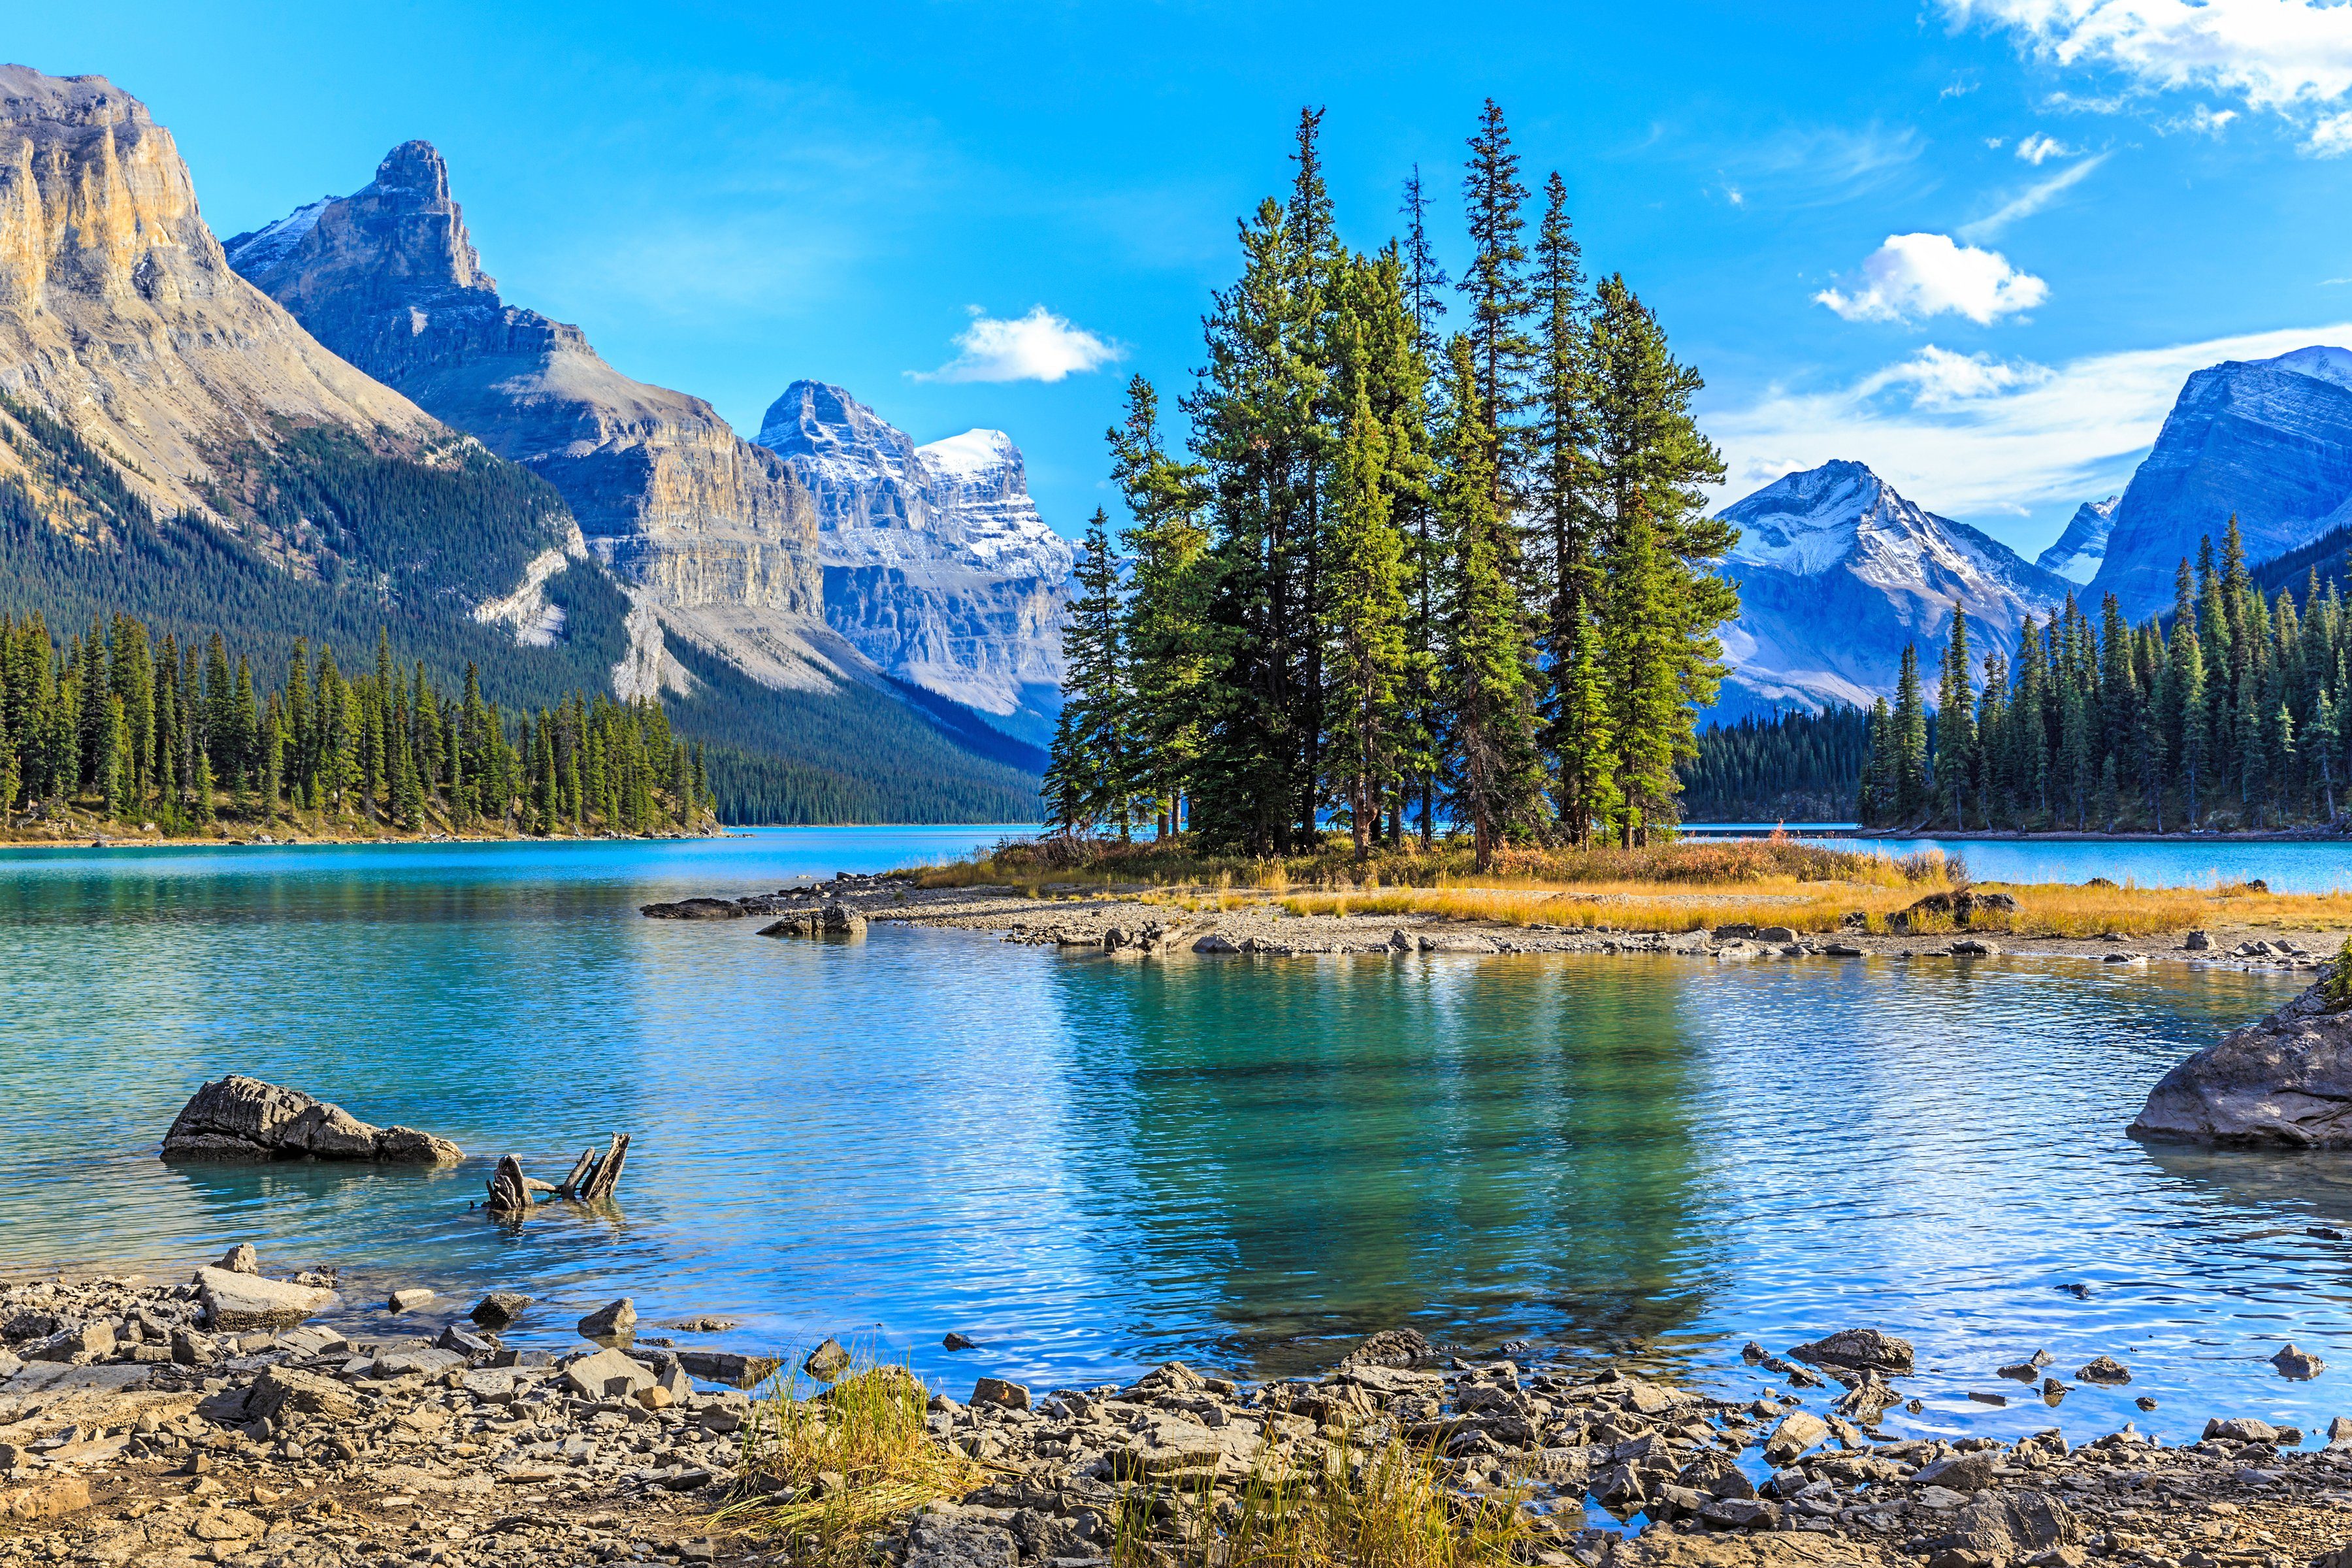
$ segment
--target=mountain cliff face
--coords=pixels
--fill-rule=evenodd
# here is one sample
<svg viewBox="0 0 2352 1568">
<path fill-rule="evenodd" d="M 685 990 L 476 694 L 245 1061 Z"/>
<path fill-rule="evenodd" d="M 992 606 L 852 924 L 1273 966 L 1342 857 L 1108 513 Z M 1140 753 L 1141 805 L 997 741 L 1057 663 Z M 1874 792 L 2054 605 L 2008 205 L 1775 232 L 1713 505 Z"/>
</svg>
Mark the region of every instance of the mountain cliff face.
<svg viewBox="0 0 2352 1568">
<path fill-rule="evenodd" d="M 2351 518 L 2352 512 L 2352 352 L 2315 345 L 2264 361 L 2224 363 L 2189 375 L 2151 451 L 2122 495 L 2103 563 L 2090 584 L 2091 597 L 2113 591 L 2134 619 L 2170 606 L 2177 563 L 2196 558 L 2200 540 L 2210 535 L 2218 545 L 2231 515 L 2238 519 L 2249 561 L 2261 562 L 2294 549 Z"/>
<path fill-rule="evenodd" d="M 2037 557 L 2034 565 L 2079 584 L 2088 584 L 2104 560 L 2120 497 L 2113 495 L 2102 501 L 2082 503 L 2059 539 Z"/>
<path fill-rule="evenodd" d="M 1714 716 L 1727 721 L 1755 710 L 1798 707 L 1811 710 L 1840 701 L 1863 705 L 1894 692 L 1903 646 L 1916 643 L 1929 668 L 1948 631 L 1953 604 L 1966 607 L 1975 655 L 1996 649 L 2013 657 L 2023 618 L 2061 605 L 2073 584 L 1973 529 L 1927 512 L 1902 497 L 1860 462 L 1838 461 L 1784 477 L 1722 511 L 1742 532 L 1722 570 L 1739 585 L 1743 613 L 1722 635 L 1731 672 Z"/>
<path fill-rule="evenodd" d="M 200 214 L 189 174 L 168 131 L 155 124 L 145 106 L 99 77 L 53 78 L 22 66 L 0 65 L 0 389 L 52 413 L 120 463 L 131 488 L 158 510 L 220 513 L 208 489 L 234 478 L 225 461 L 236 448 L 275 447 L 285 424 L 333 426 L 415 445 L 449 436 L 416 406 L 324 351 L 291 318 L 233 271 Z M 23 463 L 0 447 L 0 470 L 23 472 Z"/>
<path fill-rule="evenodd" d="M 757 441 L 788 463 L 816 500 L 826 623 L 876 665 L 911 684 L 978 710 L 1007 732 L 1037 744 L 1049 738 L 1063 670 L 1059 637 L 1074 552 L 1044 521 L 1028 494 L 1021 453 L 1001 431 L 975 430 L 919 447 L 840 388 L 798 380 L 770 406 Z"/>
<path fill-rule="evenodd" d="M 650 613 L 631 616 L 632 655 L 616 675 L 623 690 L 649 691 L 658 679 L 681 687 L 687 679 L 656 643 L 663 625 L 710 647 L 771 685 L 806 685 L 816 677 L 803 634 L 815 622 L 821 595 L 814 507 L 782 460 L 741 439 L 706 401 L 625 377 L 599 357 L 577 328 L 504 303 L 479 263 L 438 152 L 427 142 L 412 141 L 392 150 L 369 184 L 348 197 L 323 199 L 226 244 L 227 260 L 344 359 L 552 483 L 569 503 L 591 550 L 635 589 Z M 514 611 L 519 631 L 538 624 L 528 604 Z"/>
</svg>

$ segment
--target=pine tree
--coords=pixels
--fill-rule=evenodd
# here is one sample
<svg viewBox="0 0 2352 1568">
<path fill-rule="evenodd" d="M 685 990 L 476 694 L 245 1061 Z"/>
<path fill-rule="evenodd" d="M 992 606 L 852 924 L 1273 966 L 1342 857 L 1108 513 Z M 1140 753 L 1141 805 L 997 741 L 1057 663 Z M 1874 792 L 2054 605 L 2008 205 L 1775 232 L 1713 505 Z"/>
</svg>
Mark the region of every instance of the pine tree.
<svg viewBox="0 0 2352 1568">
<path fill-rule="evenodd" d="M 1901 658 L 1891 727 L 1894 750 L 1893 804 L 1895 822 L 1907 825 L 1916 821 L 1928 805 L 1927 762 L 1928 731 L 1915 647 L 1906 644 Z"/>
<path fill-rule="evenodd" d="M 1514 509 L 1524 445 L 1518 421 L 1528 399 L 1525 383 L 1538 350 L 1526 323 L 1538 306 L 1527 275 L 1523 205 L 1528 195 L 1500 106 L 1486 99 L 1476 132 L 1470 138 L 1463 187 L 1472 258 L 1457 287 L 1468 300 L 1467 336 L 1475 369 L 1487 467 L 1495 488 L 1494 504 L 1497 516 L 1507 521 Z"/>
<path fill-rule="evenodd" d="M 1127 418 L 1108 433 L 1115 479 L 1133 521 L 1120 539 L 1132 563 L 1123 633 L 1132 685 L 1131 734 L 1136 783 L 1164 835 L 1182 821 L 1184 791 L 1200 752 L 1207 715 L 1212 658 L 1204 641 L 1213 577 L 1199 515 L 1203 501 L 1201 467 L 1171 458 L 1160 444 L 1157 393 L 1140 374 L 1129 383 Z"/>
<path fill-rule="evenodd" d="M 1387 484 L 1387 436 L 1374 416 L 1368 390 L 1359 385 L 1331 494 L 1328 616 L 1331 644 L 1323 664 L 1328 684 L 1324 706 L 1335 731 L 1329 762 L 1334 796 L 1345 804 L 1359 860 L 1367 857 L 1386 793 L 1397 776 L 1396 711 L 1406 668 L 1403 548 L 1392 522 Z"/>
<path fill-rule="evenodd" d="M 1123 611 L 1117 565 L 1109 549 L 1108 516 L 1098 509 L 1089 521 L 1074 574 L 1079 592 L 1070 603 L 1063 636 L 1066 673 L 1063 721 L 1058 724 L 1051 759 L 1050 795 L 1058 818 L 1072 828 L 1108 820 L 1129 837 L 1135 791 L 1129 777 L 1133 763 L 1128 719 L 1130 699 L 1121 640 Z"/>
<path fill-rule="evenodd" d="M 1955 826 L 1964 828 L 1968 789 L 1974 763 L 1975 734 L 1972 727 L 1966 608 L 1956 600 L 1949 637 L 1943 660 L 1937 710 L 1933 777 L 1937 814 L 1949 818 Z"/>
<path fill-rule="evenodd" d="M 1490 469 L 1492 426 L 1482 405 L 1475 346 L 1465 333 L 1453 339 L 1441 505 L 1451 548 L 1452 593 L 1445 628 L 1446 654 L 1441 693 L 1448 724 L 1444 755 L 1449 796 L 1458 818 L 1471 827 L 1475 862 L 1480 871 L 1491 869 L 1498 845 L 1528 825 L 1542 787 L 1528 677 L 1532 651 L 1517 592 L 1507 568 L 1506 525 L 1495 510 L 1496 489 Z"/>
<path fill-rule="evenodd" d="M 1599 630 L 1611 717 L 1621 844 L 1643 844 L 1677 821 L 1675 762 L 1695 754 L 1694 715 L 1715 701 L 1721 678 L 1719 625 L 1738 615 L 1738 595 L 1708 568 L 1727 553 L 1738 534 L 1730 526 L 1707 515 L 1706 487 L 1720 482 L 1725 469 L 1719 454 L 1697 429 L 1689 402 L 1704 384 L 1696 372 L 1674 361 L 1662 330 L 1619 275 L 1600 285 L 1591 332 L 1591 409 L 1599 538 L 1607 585 Z"/>
</svg>

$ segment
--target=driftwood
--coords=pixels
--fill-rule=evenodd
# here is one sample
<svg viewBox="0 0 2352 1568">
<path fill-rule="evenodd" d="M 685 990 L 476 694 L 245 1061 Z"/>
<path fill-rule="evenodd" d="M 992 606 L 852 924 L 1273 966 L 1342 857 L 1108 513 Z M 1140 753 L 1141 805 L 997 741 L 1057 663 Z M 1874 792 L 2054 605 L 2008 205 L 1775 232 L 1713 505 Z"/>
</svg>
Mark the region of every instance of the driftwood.
<svg viewBox="0 0 2352 1568">
<path fill-rule="evenodd" d="M 528 1183 L 516 1156 L 510 1154 L 501 1158 L 494 1176 L 488 1184 L 488 1196 L 485 1206 L 493 1214 L 519 1214 L 528 1210 L 531 1202 Z"/>
<path fill-rule="evenodd" d="M 502 1158 L 488 1187 L 488 1196 L 484 1207 L 492 1214 L 519 1215 L 528 1211 L 538 1194 L 548 1194 L 566 1200 L 593 1204 L 612 1198 L 623 1173 L 630 1135 L 615 1133 L 601 1156 L 592 1148 L 582 1152 L 562 1182 L 551 1183 L 524 1175 L 518 1159 L 511 1154 Z"/>
<path fill-rule="evenodd" d="M 611 1197 L 621 1176 L 630 1140 L 627 1134 L 615 1133 L 605 1152 L 598 1158 L 582 1179 L 578 1187 L 580 1201 L 593 1204 Z"/>
</svg>

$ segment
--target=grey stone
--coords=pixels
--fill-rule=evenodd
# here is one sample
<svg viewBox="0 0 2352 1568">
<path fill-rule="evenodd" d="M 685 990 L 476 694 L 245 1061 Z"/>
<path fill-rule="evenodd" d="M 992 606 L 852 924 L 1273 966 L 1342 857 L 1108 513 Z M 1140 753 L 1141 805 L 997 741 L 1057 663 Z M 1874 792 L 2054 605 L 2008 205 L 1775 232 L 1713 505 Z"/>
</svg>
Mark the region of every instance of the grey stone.
<svg viewBox="0 0 2352 1568">
<path fill-rule="evenodd" d="M 990 1405 L 1024 1410 L 1031 1408 L 1030 1391 L 1024 1385 L 992 1377 L 981 1377 L 976 1382 L 971 1402 L 974 1406 Z"/>
<path fill-rule="evenodd" d="M 803 1363 L 803 1371 L 822 1382 L 832 1383 L 852 1365 L 852 1357 L 835 1339 L 829 1337 L 810 1352 Z"/>
<path fill-rule="evenodd" d="M 2325 1369 L 2325 1363 L 2319 1356 L 2299 1350 L 2291 1342 L 2270 1359 L 2283 1376 L 2296 1380 L 2308 1380 L 2315 1377 Z"/>
<path fill-rule="evenodd" d="M 1766 1460 L 1778 1468 L 1827 1438 L 1832 1430 L 1823 1419 L 1809 1412 L 1799 1410 L 1785 1416 L 1766 1440 L 1764 1451 Z"/>
<path fill-rule="evenodd" d="M 614 1397 L 634 1398 L 641 1390 L 654 1385 L 657 1380 L 654 1370 L 635 1360 L 618 1349 L 608 1349 L 578 1358 L 564 1368 L 564 1382 L 579 1394 L 593 1398 Z"/>
<path fill-rule="evenodd" d="M 369 1161 L 401 1163 L 445 1163 L 462 1159 L 462 1152 L 454 1144 L 407 1127 L 377 1128 L 361 1121 L 343 1110 L 303 1093 L 238 1075 L 203 1084 L 186 1103 L 163 1138 L 162 1156 L 167 1162 L 313 1160 Z"/>
<path fill-rule="evenodd" d="M 404 1313 L 426 1305 L 435 1300 L 436 1293 L 430 1289 L 419 1288 L 409 1288 L 395 1290 L 391 1293 L 387 1304 L 389 1310 L 395 1313 Z"/>
<path fill-rule="evenodd" d="M 341 1303 L 335 1291 L 207 1268 L 198 1268 L 194 1280 L 205 1310 L 207 1326 L 215 1333 L 292 1327 Z"/>
<path fill-rule="evenodd" d="M 637 1318 L 633 1299 L 624 1298 L 608 1303 L 578 1321 L 577 1329 L 582 1337 L 595 1342 L 612 1341 L 625 1342 L 633 1338 Z"/>
<path fill-rule="evenodd" d="M 518 1321 L 523 1310 L 531 1304 L 532 1299 L 520 1293 L 509 1291 L 494 1291 L 488 1294 L 472 1309 L 468 1318 L 476 1323 L 489 1329 L 504 1329 Z"/>
<path fill-rule="evenodd" d="M 1907 1375 L 1913 1368 L 1913 1349 L 1908 1342 L 1873 1328 L 1841 1330 L 1820 1340 L 1790 1348 L 1790 1355 L 1813 1363 Z"/>
<path fill-rule="evenodd" d="M 2101 1355 L 2079 1369 L 2075 1375 L 2078 1381 L 2110 1386 L 2121 1386 L 2130 1384 L 2132 1374 L 2128 1368 L 2108 1356 Z"/>
<path fill-rule="evenodd" d="M 240 1242 L 227 1250 L 215 1266 L 226 1271 L 257 1276 L 259 1272 L 257 1252 L 251 1244 Z"/>
<path fill-rule="evenodd" d="M 2186 1058 L 2164 1076 L 2128 1130 L 2137 1138 L 2210 1143 L 2322 1148 L 2352 1148 L 2352 1011 L 2335 1006 L 2324 980 L 2273 1013 Z"/>
<path fill-rule="evenodd" d="M 782 1365 L 780 1358 L 719 1350 L 678 1349 L 673 1352 L 676 1363 L 694 1377 L 739 1388 L 750 1388 L 766 1380 Z"/>
</svg>

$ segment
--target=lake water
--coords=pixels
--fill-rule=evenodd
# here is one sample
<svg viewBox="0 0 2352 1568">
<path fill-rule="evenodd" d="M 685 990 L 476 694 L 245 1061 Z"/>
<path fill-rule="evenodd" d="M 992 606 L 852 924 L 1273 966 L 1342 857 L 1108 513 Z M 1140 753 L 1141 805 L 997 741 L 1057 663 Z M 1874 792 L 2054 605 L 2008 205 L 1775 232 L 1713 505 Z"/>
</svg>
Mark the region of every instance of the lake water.
<svg viewBox="0 0 2352 1568">
<path fill-rule="evenodd" d="M 1737 1353 L 1866 1322 L 1916 1342 L 1926 1414 L 1889 1417 L 1903 1431 L 2110 1431 L 2125 1418 L 2177 1439 L 2217 1412 L 2324 1426 L 2352 1368 L 2352 1246 L 2305 1235 L 2315 1221 L 2352 1221 L 2352 1160 L 2144 1149 L 2121 1134 L 2149 1085 L 2180 1056 L 2292 994 L 2292 977 L 2011 958 L 1978 963 L 1435 956 L 1139 963 L 879 925 L 861 945 L 764 941 L 749 922 L 649 922 L 637 902 L 939 858 L 994 830 L 808 829 L 701 843 L 7 853 L 0 872 L 0 1265 L 184 1268 L 251 1238 L 273 1269 L 338 1265 L 357 1304 L 425 1284 L 455 1313 L 491 1286 L 541 1298 L 522 1331 L 557 1344 L 585 1310 L 628 1293 L 649 1323 L 693 1312 L 740 1317 L 731 1345 L 786 1349 L 833 1333 L 911 1362 L 960 1394 L 983 1371 L 1056 1387 L 1118 1378 L 1166 1357 L 1254 1375 L 1318 1368 L 1358 1335 L 1400 1323 L 1477 1350 L 1520 1339 L 1580 1354 L 1625 1351 L 1729 1390 L 1760 1386 Z M 432 1174 L 319 1166 L 164 1167 L 157 1140 L 196 1084 L 234 1069 L 310 1089 L 378 1122 L 406 1121 L 456 1139 L 473 1158 Z M 635 1134 L 616 1218 L 550 1207 L 505 1225 L 467 1207 L 502 1152 L 548 1177 L 614 1130 Z M 1992 1369 L 2045 1346 L 2062 1375 L 2103 1352 L 2143 1369 L 2129 1390 L 2079 1389 L 2054 1413 Z M 2336 1363 L 2313 1384 L 2285 1383 L 2263 1360 L 2287 1338 Z M 953 1329 L 984 1348 L 950 1356 L 939 1341 Z M 1969 1402 L 1969 1390 L 2012 1392 L 2002 1410 Z"/>
</svg>

